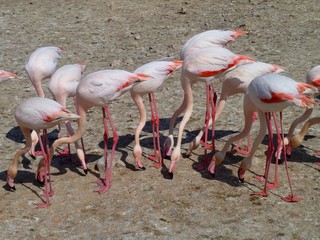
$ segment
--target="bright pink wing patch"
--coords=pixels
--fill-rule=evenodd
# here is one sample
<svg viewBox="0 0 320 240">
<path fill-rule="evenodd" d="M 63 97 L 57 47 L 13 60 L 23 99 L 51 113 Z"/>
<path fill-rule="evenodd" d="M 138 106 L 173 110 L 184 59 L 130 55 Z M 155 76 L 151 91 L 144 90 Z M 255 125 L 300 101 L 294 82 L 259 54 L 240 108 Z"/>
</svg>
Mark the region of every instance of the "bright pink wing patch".
<svg viewBox="0 0 320 240">
<path fill-rule="evenodd" d="M 289 94 L 283 93 L 276 93 L 272 92 L 271 94 L 271 98 L 269 99 L 260 99 L 262 102 L 267 103 L 277 103 L 286 101 L 290 100 L 292 100 L 295 98 Z"/>
</svg>

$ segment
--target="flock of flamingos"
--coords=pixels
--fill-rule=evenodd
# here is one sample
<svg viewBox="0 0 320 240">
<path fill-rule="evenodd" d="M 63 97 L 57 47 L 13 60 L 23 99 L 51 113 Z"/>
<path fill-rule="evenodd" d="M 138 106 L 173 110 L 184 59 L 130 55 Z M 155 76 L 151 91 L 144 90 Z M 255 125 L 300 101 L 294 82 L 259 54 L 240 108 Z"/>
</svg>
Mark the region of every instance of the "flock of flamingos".
<svg viewBox="0 0 320 240">
<path fill-rule="evenodd" d="M 290 189 L 290 195 L 281 199 L 291 202 L 300 201 L 298 197 L 293 194 L 288 171 L 286 155 L 291 154 L 292 148 L 299 146 L 310 126 L 319 122 L 319 117 L 308 119 L 311 115 L 320 84 L 320 65 L 313 68 L 307 74 L 306 83 L 295 81 L 281 74 L 285 68 L 274 64 L 259 62 L 250 57 L 236 54 L 227 49 L 227 45 L 246 32 L 235 30 L 210 30 L 193 36 L 181 47 L 180 60 L 164 59 L 150 62 L 136 69 L 133 73 L 122 70 L 105 70 L 94 72 L 83 77 L 84 64 L 66 65 L 56 70 L 57 63 L 62 49 L 54 46 L 38 48 L 29 56 L 25 68 L 39 96 L 29 98 L 16 107 L 15 118 L 25 138 L 25 147 L 17 151 L 7 171 L 7 184 L 11 190 L 16 190 L 14 180 L 18 170 L 18 161 L 20 156 L 28 152 L 32 156 L 41 154 L 42 158 L 39 162 L 36 179 L 44 184 L 45 200 L 36 207 L 45 207 L 50 205 L 50 197 L 54 194 L 51 183 L 50 172 L 50 163 L 57 147 L 63 144 L 75 144 L 77 155 L 82 165 L 83 171 L 88 174 L 82 137 L 85 133 L 87 112 L 92 107 L 102 107 L 104 130 L 104 163 L 98 163 L 99 175 L 97 192 L 102 193 L 110 189 L 113 160 L 118 138 L 108 107 L 112 101 L 129 91 L 140 113 L 140 121 L 135 133 L 135 145 L 133 151 L 136 168 L 145 169 L 142 163 L 142 150 L 139 140 L 140 133 L 146 122 L 146 112 L 143 102 L 143 96 L 148 94 L 151 110 L 154 152 L 149 158 L 154 161 L 154 166 L 160 168 L 163 164 L 163 155 L 171 157 L 169 176 L 173 178 L 174 169 L 181 155 L 181 145 L 184 128 L 192 114 L 193 100 L 192 85 L 197 82 L 204 82 L 206 87 L 206 109 L 205 124 L 196 138 L 190 144 L 186 155 L 191 155 L 193 150 L 202 144 L 204 148 L 206 158 L 195 166 L 198 170 L 207 170 L 214 176 L 216 166 L 223 161 L 233 142 L 240 141 L 235 150 L 247 155 L 241 162 L 238 172 L 238 179 L 243 183 L 245 173 L 251 166 L 253 157 L 268 128 L 268 146 L 264 176 L 259 178 L 264 184 L 263 192 L 252 192 L 256 195 L 267 196 L 268 190 L 277 187 L 278 161 L 283 156 Z M 172 73 L 181 67 L 180 79 L 184 95 L 182 103 L 172 116 L 169 127 L 169 133 L 162 150 L 159 135 L 159 117 L 154 94 Z M 214 135 L 214 123 L 222 112 L 228 97 L 239 93 L 244 94 L 243 108 L 245 119 L 244 130 L 229 139 L 221 151 L 216 152 L 213 156 L 207 153 L 209 149 L 215 152 Z M 292 104 L 306 109 L 305 114 L 293 121 L 286 138 L 283 132 L 282 111 Z M 57 138 L 49 148 L 46 129 L 65 124 L 68 134 Z M 260 122 L 260 129 L 251 147 L 249 135 L 252 124 L 257 118 Z M 41 84 L 42 80 L 50 78 L 49 88 L 54 100 L 45 97 Z M 224 78 L 219 100 L 216 107 L 217 95 L 213 85 L 217 78 Z M 276 160 L 274 182 L 269 182 L 268 178 L 271 161 L 274 156 Z M 177 119 L 184 111 L 184 115 L 178 129 L 177 143 L 174 143 L 173 130 Z M 110 158 L 107 152 L 107 143 L 110 128 L 111 127 L 113 142 Z M 76 113 L 70 112 L 66 107 L 67 99 L 73 97 Z M 0 71 L 1 80 L 17 77 L 12 72 Z M 306 121 L 300 133 L 294 135 L 295 126 Z M 248 135 L 248 149 L 241 148 L 241 140 Z M 273 129 L 275 129 L 278 137 L 277 146 L 273 145 Z M 42 151 L 35 152 L 35 145 L 39 142 Z M 77 121 L 77 130 L 73 130 L 71 121 Z M 212 143 L 208 142 L 210 125 Z M 275 113 L 279 112 L 279 121 Z"/>
</svg>

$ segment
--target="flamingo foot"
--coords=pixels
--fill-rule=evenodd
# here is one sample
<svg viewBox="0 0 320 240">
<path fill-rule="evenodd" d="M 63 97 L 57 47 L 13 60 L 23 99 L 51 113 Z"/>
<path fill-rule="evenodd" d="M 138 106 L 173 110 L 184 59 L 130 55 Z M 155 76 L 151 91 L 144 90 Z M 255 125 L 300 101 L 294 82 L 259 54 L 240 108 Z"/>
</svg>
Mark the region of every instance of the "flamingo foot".
<svg viewBox="0 0 320 240">
<path fill-rule="evenodd" d="M 153 166 L 158 169 L 158 168 L 162 167 L 162 163 L 161 156 L 160 157 L 159 153 L 151 155 L 148 156 L 148 158 L 149 160 L 154 161 Z"/>
<path fill-rule="evenodd" d="M 246 149 L 242 149 L 241 147 L 237 147 L 235 148 L 230 152 L 233 154 L 240 153 L 238 154 L 247 155 L 250 153 L 250 149 L 248 148 Z"/>
<path fill-rule="evenodd" d="M 245 170 L 244 170 L 240 167 L 238 170 L 238 177 L 241 183 L 244 183 L 244 178 Z"/>
<path fill-rule="evenodd" d="M 37 151 L 33 151 L 31 152 L 30 150 L 29 155 L 34 159 L 38 156 L 43 156 L 43 154 L 41 150 Z"/>
<path fill-rule="evenodd" d="M 158 154 L 151 154 L 153 155 L 149 155 L 147 159 L 148 159 L 152 161 L 156 161 L 158 158 Z"/>
<path fill-rule="evenodd" d="M 10 189 L 15 191 L 16 190 L 14 182 L 14 178 L 13 180 L 12 178 L 8 176 L 7 179 L 7 183 L 10 188 Z"/>
<path fill-rule="evenodd" d="M 153 164 L 154 167 L 158 169 L 162 167 L 162 162 L 160 161 L 156 162 Z"/>
<path fill-rule="evenodd" d="M 261 175 L 255 175 L 254 178 L 255 178 L 260 182 L 265 182 L 265 177 Z"/>
<path fill-rule="evenodd" d="M 267 184 L 268 189 L 272 189 L 270 190 L 277 188 L 278 187 L 278 183 L 276 182 L 272 182 L 274 183 L 267 183 Z"/>
<path fill-rule="evenodd" d="M 211 158 L 207 156 L 204 160 L 194 165 L 194 169 L 198 171 L 202 171 L 208 168 L 211 162 Z"/>
<path fill-rule="evenodd" d="M 208 168 L 208 170 L 212 177 L 215 178 L 215 163 L 213 162 L 211 162 Z"/>
<path fill-rule="evenodd" d="M 214 148 L 212 143 L 209 143 L 205 144 L 204 140 L 200 140 L 200 144 L 207 150 L 213 150 Z"/>
<path fill-rule="evenodd" d="M 68 149 L 64 149 L 60 151 L 57 151 L 55 154 L 55 156 L 69 156 L 70 154 L 69 150 Z"/>
<path fill-rule="evenodd" d="M 255 192 L 251 193 L 251 195 L 255 195 L 265 197 L 269 196 L 267 195 L 269 194 L 265 191 L 261 191 L 263 192 Z"/>
<path fill-rule="evenodd" d="M 289 195 L 289 196 L 281 198 L 283 200 L 287 202 L 298 202 L 302 200 L 303 199 L 293 195 Z"/>
<path fill-rule="evenodd" d="M 45 208 L 51 205 L 50 201 L 48 200 L 45 202 L 36 204 L 36 208 Z"/>
<path fill-rule="evenodd" d="M 108 180 L 100 178 L 100 180 L 99 178 L 96 182 L 100 187 L 96 190 L 93 191 L 95 192 L 99 192 L 97 193 L 102 194 L 106 192 L 110 187 L 110 182 Z"/>
</svg>

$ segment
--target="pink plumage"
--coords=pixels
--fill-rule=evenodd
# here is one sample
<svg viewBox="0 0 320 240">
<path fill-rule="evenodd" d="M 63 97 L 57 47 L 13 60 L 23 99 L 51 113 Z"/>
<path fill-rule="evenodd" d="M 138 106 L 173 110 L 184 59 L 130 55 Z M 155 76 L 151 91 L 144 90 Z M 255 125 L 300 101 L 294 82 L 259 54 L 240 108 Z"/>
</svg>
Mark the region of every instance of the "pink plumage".
<svg viewBox="0 0 320 240">
<path fill-rule="evenodd" d="M 198 34 L 189 39 L 182 47 L 180 51 L 180 59 L 184 60 L 187 56 L 200 49 L 206 48 L 219 47 L 224 47 L 229 43 L 235 40 L 238 36 L 246 34 L 246 32 L 239 30 L 226 30 L 228 31 L 220 30 L 210 30 Z"/>
<path fill-rule="evenodd" d="M 135 103 L 139 110 L 140 116 L 140 122 L 136 130 L 135 137 L 135 146 L 133 152 L 135 158 L 136 164 L 140 169 L 144 169 L 144 168 L 141 162 L 142 154 L 142 150 L 139 138 L 141 131 L 144 126 L 146 122 L 146 113 L 142 98 L 145 94 L 149 94 L 149 99 L 151 111 L 152 130 L 153 136 L 154 154 L 149 156 L 149 160 L 150 159 L 154 161 L 159 160 L 153 164 L 158 168 L 162 166 L 162 159 L 160 147 L 159 130 L 159 117 L 155 99 L 154 92 L 158 90 L 164 83 L 171 74 L 177 69 L 181 67 L 183 61 L 167 60 L 162 60 L 160 61 L 153 61 L 143 65 L 135 70 L 135 73 L 143 73 L 149 75 L 150 79 L 135 85 L 131 88 L 130 92 L 133 99 Z"/>
<path fill-rule="evenodd" d="M 32 83 L 39 97 L 45 97 L 41 84 L 42 81 L 50 77 L 55 71 L 60 53 L 62 52 L 62 48 L 57 47 L 53 46 L 43 47 L 39 48 L 32 52 L 27 61 L 25 68 Z"/>
</svg>

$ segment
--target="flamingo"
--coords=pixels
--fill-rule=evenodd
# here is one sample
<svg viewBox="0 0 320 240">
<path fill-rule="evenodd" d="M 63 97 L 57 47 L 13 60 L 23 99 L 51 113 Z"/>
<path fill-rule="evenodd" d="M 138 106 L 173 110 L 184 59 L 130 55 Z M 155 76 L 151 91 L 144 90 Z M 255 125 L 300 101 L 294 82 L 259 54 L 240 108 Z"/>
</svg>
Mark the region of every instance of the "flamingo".
<svg viewBox="0 0 320 240">
<path fill-rule="evenodd" d="M 55 72 L 58 60 L 62 51 L 62 48 L 51 46 L 48 47 L 43 47 L 39 48 L 32 52 L 27 61 L 25 68 L 30 79 L 39 97 L 45 97 L 44 91 L 41 86 L 41 82 L 46 79 L 51 77 L 54 72 Z"/>
<path fill-rule="evenodd" d="M 274 64 L 270 64 L 262 62 L 252 62 L 238 66 L 234 69 L 229 71 L 225 74 L 221 92 L 215 115 L 215 121 L 219 118 L 225 106 L 228 97 L 239 93 L 244 94 L 247 90 L 249 84 L 255 77 L 271 72 L 275 73 L 279 73 L 284 71 L 283 67 Z M 205 130 L 205 125 L 199 133 L 190 144 L 186 155 L 190 156 L 193 150 L 199 146 L 201 138 L 203 137 Z M 206 159 L 195 167 L 199 170 L 203 170 L 207 167 L 211 160 L 210 158 L 206 158 Z M 208 125 L 211 126 L 212 122 L 212 118 L 210 117 Z M 248 149 L 250 149 L 250 145 L 249 136 L 248 137 Z M 243 150 L 241 153 L 244 154 L 249 153 Z"/>
<path fill-rule="evenodd" d="M 264 190 L 261 192 L 254 192 L 253 194 L 264 196 L 268 196 L 267 187 L 274 188 L 277 184 L 277 172 L 278 160 L 280 156 L 280 149 L 285 150 L 283 131 L 282 112 L 285 108 L 291 105 L 308 108 L 315 104 L 314 100 L 310 97 L 318 90 L 313 86 L 305 83 L 297 82 L 287 77 L 274 73 L 269 73 L 256 78 L 249 84 L 247 93 L 245 94 L 244 101 L 245 125 L 243 131 L 237 135 L 230 138 L 222 150 L 214 155 L 208 169 L 211 174 L 214 174 L 215 166 L 219 164 L 224 160 L 227 150 L 233 142 L 239 140 L 249 133 L 252 124 L 252 120 L 251 116 L 254 111 L 258 112 L 260 123 L 260 129 L 258 135 L 255 139 L 249 155 L 242 160 L 238 172 L 238 176 L 241 182 L 244 182 L 244 173 L 251 167 L 253 156 L 262 140 L 266 132 L 266 128 L 268 127 L 268 135 L 269 137 L 266 164 L 264 176 L 265 180 Z M 281 135 L 278 126 L 278 124 L 275 124 L 278 136 L 278 144 L 274 184 L 268 184 L 269 169 L 274 148 L 273 143 L 273 139 L 271 115 L 276 123 L 275 112 L 280 112 Z M 282 198 L 283 200 L 293 202 L 298 201 L 301 199 L 293 195 L 287 164 L 286 156 L 284 160 L 291 194 L 287 197 Z"/>
<path fill-rule="evenodd" d="M 37 178 L 45 182 L 45 187 L 44 196 L 46 197 L 46 201 L 37 205 L 37 207 L 45 207 L 50 205 L 49 197 L 54 194 L 51 186 L 49 165 L 48 158 L 49 160 L 47 133 L 47 129 L 51 128 L 62 122 L 70 120 L 75 120 L 79 118 L 79 116 L 72 113 L 63 106 L 55 101 L 47 98 L 33 97 L 27 99 L 17 106 L 15 113 L 15 118 L 25 138 L 26 142 L 25 146 L 18 151 L 16 153 L 7 171 L 7 184 L 12 190 L 16 190 L 14 182 L 14 179 L 17 174 L 18 162 L 19 157 L 28 152 L 32 145 L 31 130 L 39 132 L 43 129 L 44 142 L 40 139 L 40 145 L 44 154 L 44 166 L 42 165 L 38 167 L 38 174 Z M 39 175 L 40 171 L 44 173 L 43 175 Z"/>
<path fill-rule="evenodd" d="M 60 68 L 54 72 L 50 80 L 49 85 L 49 90 L 53 96 L 55 100 L 63 106 L 66 107 L 68 97 L 73 97 L 76 105 L 76 101 L 75 97 L 76 93 L 76 89 L 82 77 L 85 66 L 84 64 L 69 64 L 71 65 L 66 65 Z M 77 140 L 75 144 L 77 155 L 82 165 L 85 174 L 87 174 L 87 169 L 83 144 L 82 143 L 82 148 Z M 65 123 L 69 136 L 75 134 L 69 121 Z M 82 138 L 81 141 L 83 143 Z"/>
<path fill-rule="evenodd" d="M 77 88 L 76 94 L 77 104 L 77 112 L 80 116 L 78 123 L 78 129 L 73 136 L 59 138 L 55 140 L 50 149 L 50 153 L 51 153 L 49 161 L 50 162 L 55 149 L 62 144 L 69 143 L 73 143 L 81 138 L 85 131 L 87 118 L 86 113 L 93 106 L 102 107 L 104 127 L 104 166 L 102 166 L 98 163 L 99 171 L 101 175 L 97 182 L 100 187 L 95 191 L 101 194 L 105 192 L 109 189 L 111 184 L 112 166 L 116 145 L 118 140 L 118 136 L 110 114 L 108 106 L 113 101 L 131 89 L 133 85 L 150 78 L 150 76 L 142 73 L 133 73 L 122 70 L 102 70 L 90 74 L 81 80 Z M 113 144 L 111 153 L 110 162 L 107 161 L 107 145 L 108 135 L 107 116 L 113 132 Z"/>
<path fill-rule="evenodd" d="M 216 77 L 239 64 L 245 62 L 254 61 L 252 58 L 234 53 L 225 48 L 206 48 L 204 49 L 200 49 L 187 57 L 183 62 L 181 76 L 180 78 L 182 87 L 184 91 L 184 98 L 182 104 L 175 112 L 170 119 L 169 134 L 165 142 L 165 152 L 167 155 L 173 146 L 173 130 L 174 124 L 178 116 L 185 110 L 185 113 L 179 127 L 177 143 L 171 155 L 171 164 L 169 170 L 169 177 L 173 179 L 173 173 L 176 162 L 180 159 L 181 149 L 181 145 L 183 130 L 191 115 L 193 107 L 193 102 L 192 85 L 197 82 L 201 81 L 206 83 L 207 102 L 206 121 L 208 123 L 210 112 L 210 104 L 212 108 L 211 112 L 213 120 L 215 112 L 214 100 L 212 96 L 213 82 Z M 214 133 L 214 129 L 212 127 L 212 134 Z M 205 140 L 208 138 L 206 133 Z M 208 129 L 208 125 L 206 124 L 206 129 Z"/>
<path fill-rule="evenodd" d="M 246 32 L 241 30 L 210 30 L 195 35 L 188 40 L 182 47 L 180 51 L 180 59 L 183 60 L 189 55 L 196 51 L 200 49 L 206 48 L 217 47 L 224 47 L 228 44 L 233 41 L 238 37 L 242 35 L 246 34 Z"/>
<path fill-rule="evenodd" d="M 32 83 L 39 97 L 45 97 L 45 95 L 41 85 L 41 82 L 46 79 L 51 77 L 54 72 L 55 72 L 58 60 L 63 49 L 58 47 L 52 46 L 48 46 L 46 47 L 42 47 L 38 48 L 33 52 L 32 52 L 27 60 L 25 67 L 30 80 Z M 30 155 L 33 156 L 41 155 L 41 152 L 36 152 L 35 147 L 38 142 L 40 137 L 35 133 L 37 132 L 32 132 L 32 146 L 29 152 Z"/>
<path fill-rule="evenodd" d="M 219 47 L 217 48 L 223 48 L 238 37 L 242 35 L 246 34 L 246 32 L 241 30 L 210 30 L 195 35 L 188 40 L 182 47 L 180 51 L 180 60 L 184 60 L 190 55 L 200 49 Z M 169 136 L 166 141 L 164 146 L 165 150 L 165 155 L 170 156 L 171 154 L 171 150 L 173 146 L 173 137 L 169 132 Z M 178 116 L 183 110 L 181 108 L 181 112 L 179 113 L 170 120 L 170 126 L 172 126 L 171 133 L 173 130 L 173 126 L 175 121 Z M 214 91 L 213 103 L 215 104 L 216 100 L 216 92 Z M 205 138 L 205 149 L 207 149 L 207 141 Z M 207 89 L 211 92 L 213 89 Z M 207 125 L 207 122 L 204 123 Z M 207 150 L 204 152 L 207 153 Z M 207 136 L 207 130 L 206 133 Z"/>
<path fill-rule="evenodd" d="M 133 86 L 130 91 L 132 97 L 139 111 L 140 115 L 140 120 L 139 124 L 136 129 L 135 134 L 135 144 L 133 154 L 135 158 L 136 166 L 141 169 L 145 169 L 141 162 L 142 150 L 139 138 L 141 131 L 145 125 L 146 121 L 146 113 L 145 108 L 143 102 L 143 96 L 148 93 L 151 110 L 152 126 L 154 154 L 148 157 L 154 161 L 159 160 L 153 164 L 157 168 L 162 167 L 162 159 L 160 147 L 159 121 L 159 117 L 154 93 L 158 88 L 162 86 L 169 76 L 177 69 L 181 67 L 183 61 L 167 60 L 156 60 L 143 65 L 135 70 L 135 73 L 143 73 L 151 76 L 152 77 L 148 80 L 140 83 Z"/>
<path fill-rule="evenodd" d="M 9 79 L 15 78 L 17 77 L 16 74 L 2 70 L 0 70 L 0 82 L 3 82 Z"/>
<path fill-rule="evenodd" d="M 293 138 L 292 140 L 294 131 L 298 124 L 302 123 L 303 122 L 310 117 L 313 111 L 313 108 L 308 108 L 310 109 L 306 109 L 304 113 L 298 118 L 293 121 L 290 127 L 286 139 L 285 137 L 285 142 L 288 144 L 287 149 L 287 155 L 291 155 L 292 148 L 298 147 L 301 143 L 309 128 L 310 127 L 315 124 L 318 124 L 317 118 L 311 119 L 307 122 L 305 124 L 302 129 L 300 133 L 294 136 L 294 140 Z M 319 92 L 320 90 L 320 65 L 317 65 L 309 70 L 306 77 L 306 83 L 310 84 L 318 88 Z M 316 154 L 316 155 L 320 156 L 320 154 L 319 150 Z M 316 97 L 320 93 L 316 93 L 314 97 Z"/>
</svg>

